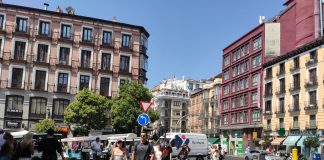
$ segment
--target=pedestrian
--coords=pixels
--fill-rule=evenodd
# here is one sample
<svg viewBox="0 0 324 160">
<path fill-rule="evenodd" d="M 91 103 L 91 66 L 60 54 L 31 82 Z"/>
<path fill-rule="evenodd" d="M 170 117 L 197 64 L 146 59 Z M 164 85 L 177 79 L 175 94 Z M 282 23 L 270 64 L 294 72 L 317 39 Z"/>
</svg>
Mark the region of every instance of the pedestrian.
<svg viewBox="0 0 324 160">
<path fill-rule="evenodd" d="M 91 143 L 91 147 L 93 154 L 93 158 L 94 160 L 98 160 L 100 156 L 101 152 L 100 139 L 101 138 L 97 137 L 96 140 Z"/>
<path fill-rule="evenodd" d="M 118 140 L 116 143 L 116 147 L 112 149 L 111 154 L 110 160 L 128 160 L 128 158 L 126 150 L 121 146 L 123 146 L 123 142 L 122 140 Z"/>
<path fill-rule="evenodd" d="M 90 160 L 90 154 L 91 148 L 89 146 L 88 142 L 84 142 L 83 140 L 81 150 L 81 160 Z"/>
<path fill-rule="evenodd" d="M 192 150 L 190 149 L 186 144 L 182 146 L 181 149 L 181 150 L 178 155 L 178 159 L 181 160 L 187 160 L 189 152 Z"/>
<path fill-rule="evenodd" d="M 40 151 L 42 151 L 42 160 L 56 160 L 58 159 L 57 154 L 58 152 L 62 158 L 62 160 L 65 160 L 65 158 L 63 154 L 63 150 L 61 144 L 54 136 L 54 130 L 52 129 L 48 129 L 47 132 L 47 138 L 43 139 L 40 144 L 40 148 L 39 146 Z"/>
<path fill-rule="evenodd" d="M 14 150 L 14 140 L 12 135 L 8 132 L 3 132 L 5 133 L 0 134 L 0 148 L 1 146 L 0 155 L 0 160 L 11 160 L 13 158 Z"/>
<path fill-rule="evenodd" d="M 157 144 L 159 145 L 156 145 L 156 147 L 155 150 L 156 148 L 155 153 L 155 160 L 162 160 L 162 154 L 161 145 Z"/>
<path fill-rule="evenodd" d="M 20 160 L 25 160 L 23 159 L 30 160 L 31 158 L 31 157 L 34 153 L 34 148 L 33 137 L 33 133 L 29 132 L 23 137 L 23 139 L 19 142 L 18 142 L 16 150 L 16 155 L 15 157 Z"/>
<path fill-rule="evenodd" d="M 140 142 L 136 143 L 133 148 L 132 155 L 132 160 L 154 160 L 154 151 L 153 146 L 147 141 L 148 137 L 147 132 L 143 131 L 142 131 L 140 135 Z"/>
<path fill-rule="evenodd" d="M 172 148 L 171 148 L 168 140 L 167 140 L 164 142 L 164 146 L 162 150 L 162 160 L 171 160 L 172 158 Z"/>
</svg>

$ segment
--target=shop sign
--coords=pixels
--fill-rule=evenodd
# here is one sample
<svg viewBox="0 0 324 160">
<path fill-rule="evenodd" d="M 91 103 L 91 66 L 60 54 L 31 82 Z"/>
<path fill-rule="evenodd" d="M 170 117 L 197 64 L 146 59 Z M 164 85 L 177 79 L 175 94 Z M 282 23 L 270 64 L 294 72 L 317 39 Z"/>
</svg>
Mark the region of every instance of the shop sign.
<svg viewBox="0 0 324 160">
<path fill-rule="evenodd" d="M 16 128 L 21 128 L 21 122 L 11 121 L 6 121 L 5 123 L 5 127 L 8 128 L 13 128 L 18 129 Z"/>
</svg>

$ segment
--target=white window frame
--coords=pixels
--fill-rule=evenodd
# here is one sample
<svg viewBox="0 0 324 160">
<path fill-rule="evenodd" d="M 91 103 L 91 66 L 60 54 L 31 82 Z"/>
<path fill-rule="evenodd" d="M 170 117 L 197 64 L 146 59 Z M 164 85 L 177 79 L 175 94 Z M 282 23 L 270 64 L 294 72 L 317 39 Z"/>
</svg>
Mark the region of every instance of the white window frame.
<svg viewBox="0 0 324 160">
<path fill-rule="evenodd" d="M 35 56 L 34 61 L 37 61 L 38 56 L 37 58 L 38 52 L 38 46 L 39 44 L 48 45 L 47 58 L 46 62 L 49 63 L 49 61 L 51 53 L 50 54 L 51 50 L 51 44 L 48 42 L 44 42 L 38 41 L 35 43 L 35 47 L 36 51 L 35 49 L 34 54 Z"/>
<path fill-rule="evenodd" d="M 93 68 L 93 56 L 94 58 L 93 54 L 94 50 L 93 52 L 93 48 L 81 47 L 80 46 L 79 53 L 79 67 L 81 67 L 81 60 L 82 54 L 82 50 L 90 51 L 91 52 L 90 63 L 90 68 Z"/>
<path fill-rule="evenodd" d="M 55 90 L 57 93 L 58 89 L 57 91 L 58 83 L 58 74 L 60 73 L 64 73 L 68 74 L 68 80 L 67 93 L 71 92 L 70 91 L 70 87 L 71 77 L 71 71 L 63 70 L 58 70 L 60 69 L 56 70 L 55 75 L 55 87 L 56 85 Z"/>
<path fill-rule="evenodd" d="M 120 56 L 129 56 L 130 58 L 129 71 L 129 73 L 133 73 L 131 72 L 132 66 L 132 54 L 122 53 L 120 53 L 119 59 L 119 67 L 121 64 L 120 58 L 122 58 Z"/>
<path fill-rule="evenodd" d="M 110 70 L 112 70 L 113 62 L 114 58 L 113 53 L 113 51 L 104 50 L 100 50 L 99 55 L 99 68 L 102 69 L 101 66 L 102 62 L 101 64 L 102 60 L 102 53 L 107 53 L 111 55 L 110 58 Z"/>
<path fill-rule="evenodd" d="M 317 66 L 315 66 L 307 68 L 306 77 L 306 78 L 309 83 L 310 80 L 310 76 L 309 78 L 310 74 L 310 70 L 315 69 L 316 69 L 316 77 L 318 77 L 318 70 Z M 317 78 L 317 80 L 318 80 L 318 79 Z"/>
<path fill-rule="evenodd" d="M 59 64 L 60 48 L 62 47 L 66 48 L 70 48 L 69 59 L 69 64 L 67 65 L 72 65 L 72 56 L 73 52 L 72 48 L 73 48 L 71 45 L 59 44 L 57 50 L 57 55 L 56 64 Z"/>
<path fill-rule="evenodd" d="M 25 76 L 26 66 L 24 65 L 12 65 L 12 63 L 9 67 L 9 73 L 8 82 L 10 87 L 11 87 L 12 81 L 12 76 L 13 68 L 18 68 L 23 69 L 22 82 L 22 87 L 20 88 L 25 88 Z"/>
<path fill-rule="evenodd" d="M 83 30 L 84 28 L 91 29 L 92 30 L 91 35 L 92 41 L 94 38 L 93 34 L 94 36 L 94 27 L 86 25 L 82 25 L 81 28 L 81 40 L 79 41 L 83 41 Z"/>
<path fill-rule="evenodd" d="M 11 58 L 14 59 L 15 47 L 16 41 L 26 42 L 24 43 L 26 43 L 25 47 L 24 60 L 27 60 L 27 55 L 29 47 L 28 42 L 28 40 L 26 39 L 17 38 L 13 38 L 12 42 L 13 40 L 11 51 Z"/>
<path fill-rule="evenodd" d="M 74 34 L 73 27 L 73 23 L 64 22 L 60 22 L 60 27 L 59 34 L 59 38 L 61 38 L 62 24 L 67 25 L 71 25 L 71 35 L 72 33 L 71 37 L 73 39 Z"/>
<path fill-rule="evenodd" d="M 103 45 L 102 41 L 103 43 L 103 38 L 104 38 L 103 34 L 106 30 L 106 32 L 111 32 L 111 36 L 112 44 L 114 44 L 114 40 L 113 36 L 114 34 L 113 30 L 104 28 L 103 30 L 102 28 L 101 35 L 101 40 L 100 44 Z"/>
<path fill-rule="evenodd" d="M 3 58 L 4 47 L 5 43 L 5 37 L 4 36 L 0 36 L 0 39 L 2 39 L 2 42 L 0 50 L 0 58 Z"/>
<path fill-rule="evenodd" d="M 98 81 L 99 87 L 98 93 L 100 94 L 101 85 L 100 81 L 101 83 L 101 78 L 109 78 L 110 79 L 109 84 L 109 96 L 112 96 L 112 92 L 111 94 L 112 90 L 112 76 L 110 75 L 104 75 L 100 74 L 99 77 Z"/>
<path fill-rule="evenodd" d="M 6 28 L 6 13 L 2 12 L 0 12 L 0 15 L 3 15 L 4 17 L 3 23 L 3 27 L 2 30 L 5 30 Z M 16 21 L 16 20 L 15 19 L 15 21 Z"/>
<path fill-rule="evenodd" d="M 36 79 L 35 81 L 36 76 L 36 72 L 37 70 L 40 71 L 45 71 L 46 72 L 45 85 L 45 90 L 47 90 L 48 84 L 48 68 L 34 67 L 33 68 L 33 73 L 32 84 L 32 88 L 35 89 L 35 85 Z"/>
<path fill-rule="evenodd" d="M 39 30 L 40 30 L 39 26 L 40 28 L 40 23 L 41 21 L 45 22 L 49 22 L 49 36 L 52 36 L 51 32 L 52 28 L 52 21 L 47 19 L 43 19 L 41 17 L 38 21 L 37 31 L 38 31 L 37 35 L 39 35 Z"/>
<path fill-rule="evenodd" d="M 14 28 L 14 32 L 16 32 L 16 29 L 17 25 L 16 27 L 17 23 L 17 18 L 26 18 L 27 20 L 27 34 L 29 32 L 30 28 L 29 29 L 29 24 L 30 18 L 27 16 L 20 15 L 16 15 L 15 18 Z"/>
<path fill-rule="evenodd" d="M 78 73 L 77 77 L 78 75 L 77 80 L 77 90 L 79 93 L 80 83 L 80 76 L 82 75 L 89 76 L 89 81 L 88 90 L 90 90 L 91 92 L 92 88 L 91 85 L 92 87 L 92 74 L 90 73 L 82 72 L 78 72 Z"/>
</svg>

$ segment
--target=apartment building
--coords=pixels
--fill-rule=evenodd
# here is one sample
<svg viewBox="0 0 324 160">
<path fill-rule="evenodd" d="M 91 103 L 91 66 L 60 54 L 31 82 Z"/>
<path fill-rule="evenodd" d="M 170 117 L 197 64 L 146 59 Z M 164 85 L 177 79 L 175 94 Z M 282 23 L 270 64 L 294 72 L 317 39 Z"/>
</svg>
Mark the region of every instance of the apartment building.
<svg viewBox="0 0 324 160">
<path fill-rule="evenodd" d="M 288 52 L 293 50 L 298 47 L 308 43 L 319 37 L 322 29 L 320 23 L 320 3 L 316 1 L 302 0 L 287 0 L 285 4 L 286 9 L 267 21 L 261 19 L 261 24 L 256 27 L 223 49 L 223 61 L 222 106 L 221 111 L 222 119 L 221 128 L 222 132 L 221 136 L 223 145 L 227 146 L 229 153 L 233 155 L 236 145 L 238 145 L 239 154 L 243 154 L 243 151 L 249 144 L 251 147 L 258 146 L 263 134 L 262 124 L 263 84 L 262 78 L 264 69 L 261 65 L 279 56 L 284 55 Z"/>
<path fill-rule="evenodd" d="M 269 62 L 264 64 L 264 100 L 263 108 L 264 112 L 263 121 L 263 126 L 266 133 L 279 137 L 300 136 L 305 135 L 299 140 L 300 143 L 296 141 L 291 143 L 300 145 L 307 135 L 313 135 L 317 134 L 322 135 L 322 131 L 324 130 L 324 119 L 322 118 L 324 113 L 324 101 L 323 96 L 324 91 L 323 84 L 323 78 L 324 72 L 320 68 L 324 67 L 324 50 L 323 46 L 324 42 L 323 36 L 317 39 Z M 279 143 L 280 145 L 285 138 L 281 138 Z"/>
<path fill-rule="evenodd" d="M 0 73 L 1 77 L 0 94 L 0 128 L 12 130 L 24 128 L 32 131 L 39 119 L 52 118 L 58 123 L 62 125 L 63 121 L 64 110 L 77 93 L 85 87 L 107 97 L 115 96 L 118 92 L 118 87 L 128 81 L 133 80 L 145 84 L 147 80 L 146 74 L 148 57 L 147 54 L 147 41 L 149 34 L 143 27 L 134 25 L 77 15 L 63 13 L 58 7 L 56 11 L 45 10 L 9 4 L 1 4 L 0 9 L 0 44 L 1 48 L 0 57 Z"/>
</svg>

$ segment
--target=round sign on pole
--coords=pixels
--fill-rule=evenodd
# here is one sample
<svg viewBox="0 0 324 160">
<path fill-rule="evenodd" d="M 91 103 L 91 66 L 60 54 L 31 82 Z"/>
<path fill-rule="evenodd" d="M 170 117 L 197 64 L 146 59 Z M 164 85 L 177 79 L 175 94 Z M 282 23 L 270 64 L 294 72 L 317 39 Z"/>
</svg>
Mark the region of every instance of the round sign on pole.
<svg viewBox="0 0 324 160">
<path fill-rule="evenodd" d="M 145 126 L 150 122 L 150 118 L 149 117 L 146 113 L 143 113 L 139 115 L 137 119 L 139 125 L 144 126 Z"/>
</svg>

